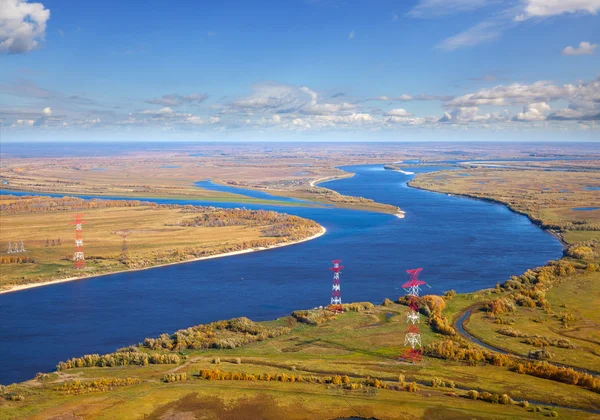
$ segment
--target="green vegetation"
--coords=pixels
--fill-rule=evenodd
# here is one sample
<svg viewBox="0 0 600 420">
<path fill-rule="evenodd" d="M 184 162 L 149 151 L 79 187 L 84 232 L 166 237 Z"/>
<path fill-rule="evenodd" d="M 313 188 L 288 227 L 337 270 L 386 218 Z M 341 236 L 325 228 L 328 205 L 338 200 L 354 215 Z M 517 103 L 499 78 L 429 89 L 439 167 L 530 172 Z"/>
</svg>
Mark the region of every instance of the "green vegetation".
<svg viewBox="0 0 600 420">
<path fill-rule="evenodd" d="M 420 300 L 421 312 L 430 314 L 424 320 L 423 339 L 428 345 L 425 359 L 419 366 L 401 361 L 406 306 L 387 300 L 385 306 L 366 303 L 346 304 L 344 313 L 336 315 L 324 309 L 304 311 L 273 321 L 257 323 L 241 318 L 197 326 L 160 336 L 105 356 L 85 356 L 59 364 L 58 372 L 5 388 L 0 399 L 0 419 L 45 418 L 75 413 L 83 418 L 159 418 L 167 413 L 174 416 L 186 412 L 201 416 L 209 412 L 233 417 L 241 411 L 266 418 L 300 418 L 308 416 L 323 418 L 354 416 L 385 418 L 403 418 L 408 414 L 416 417 L 451 411 L 456 418 L 520 418 L 540 415 L 523 400 L 536 401 L 536 407 L 549 415 L 543 404 L 558 404 L 551 409 L 565 418 L 587 418 L 600 402 L 600 396 L 587 375 L 551 366 L 543 369 L 537 364 L 486 350 L 460 339 L 457 333 L 449 337 L 437 332 L 432 320 L 439 317 L 446 324 L 471 305 L 499 298 L 493 289 L 465 295 L 425 296 Z M 341 394 L 349 405 L 334 402 Z M 21 396 L 23 400 L 10 399 L 11 394 Z M 327 416 L 321 415 L 327 406 Z"/>
</svg>

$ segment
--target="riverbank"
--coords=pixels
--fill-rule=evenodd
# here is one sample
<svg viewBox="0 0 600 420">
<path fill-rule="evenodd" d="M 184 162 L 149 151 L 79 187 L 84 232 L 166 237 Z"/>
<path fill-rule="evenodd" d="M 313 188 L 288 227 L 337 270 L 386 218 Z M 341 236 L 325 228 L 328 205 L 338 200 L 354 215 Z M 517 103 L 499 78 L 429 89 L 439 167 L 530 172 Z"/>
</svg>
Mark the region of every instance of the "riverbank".
<svg viewBox="0 0 600 420">
<path fill-rule="evenodd" d="M 196 258 L 177 262 L 155 265 L 147 267 L 118 271 L 87 276 L 80 276 L 54 280 L 47 282 L 13 286 L 8 289 L 0 290 L 0 294 L 4 294 L 34 288 L 74 281 L 94 278 L 129 272 L 135 272 L 188 263 L 218 258 L 227 257 L 261 251 L 297 244 L 318 238 L 326 233 L 326 228 L 321 226 L 321 232 L 304 239 L 297 241 L 277 244 L 267 247 L 251 248 L 243 250 L 225 253 L 217 254 L 209 256 Z"/>
<path fill-rule="evenodd" d="M 449 194 L 501 204 L 514 212 L 528 217 L 530 221 L 556 237 L 564 246 L 593 239 L 600 239 L 600 212 L 594 210 L 600 203 L 598 195 L 591 185 L 595 185 L 593 178 L 589 173 L 575 172 L 562 172 L 537 170 L 528 170 L 526 177 L 522 169 L 495 168 L 477 168 L 422 174 L 408 182 L 409 187 L 435 192 Z M 590 210 L 581 212 L 581 208 Z"/>
</svg>

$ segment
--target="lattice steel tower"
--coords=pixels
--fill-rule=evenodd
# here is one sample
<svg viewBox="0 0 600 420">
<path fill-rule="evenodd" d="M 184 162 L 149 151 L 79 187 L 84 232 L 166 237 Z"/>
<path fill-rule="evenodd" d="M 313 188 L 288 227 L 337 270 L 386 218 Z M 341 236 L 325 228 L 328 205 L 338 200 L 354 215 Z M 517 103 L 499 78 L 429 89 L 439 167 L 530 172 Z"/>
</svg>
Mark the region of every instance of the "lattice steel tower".
<svg viewBox="0 0 600 420">
<path fill-rule="evenodd" d="M 422 359 L 422 346 L 420 328 L 419 300 L 420 286 L 426 283 L 417 277 L 422 270 L 422 268 L 419 268 L 405 271 L 410 275 L 409 281 L 402 285 L 407 294 L 409 300 L 408 305 L 409 309 L 407 315 L 407 327 L 405 334 L 404 346 L 407 347 L 402 357 L 404 359 L 411 360 L 414 364 Z"/>
<path fill-rule="evenodd" d="M 329 269 L 334 272 L 332 289 L 331 302 L 329 308 L 332 312 L 341 313 L 343 312 L 341 296 L 340 277 L 341 270 L 343 269 L 343 266 L 340 266 L 341 260 L 332 260 L 333 266 Z"/>
<path fill-rule="evenodd" d="M 75 226 L 75 241 L 74 264 L 74 269 L 81 269 L 85 268 L 85 263 L 83 243 L 82 228 L 83 223 L 84 223 L 82 219 L 83 215 L 79 214 L 73 216 L 76 218 L 74 222 Z"/>
</svg>

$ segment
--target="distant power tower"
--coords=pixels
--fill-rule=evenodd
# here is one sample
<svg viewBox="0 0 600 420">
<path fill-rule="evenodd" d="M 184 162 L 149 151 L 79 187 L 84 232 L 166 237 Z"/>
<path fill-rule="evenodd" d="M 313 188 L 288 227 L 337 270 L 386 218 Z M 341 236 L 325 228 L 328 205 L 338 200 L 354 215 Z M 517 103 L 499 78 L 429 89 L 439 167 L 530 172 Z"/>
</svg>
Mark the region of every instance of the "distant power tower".
<svg viewBox="0 0 600 420">
<path fill-rule="evenodd" d="M 26 252 L 24 245 L 24 243 L 21 239 L 20 243 L 15 242 L 11 244 L 11 241 L 8 242 L 7 252 L 8 254 Z"/>
<path fill-rule="evenodd" d="M 129 249 L 128 246 L 127 237 L 130 232 L 126 231 L 125 231 L 121 233 L 123 241 L 122 244 L 122 249 L 121 258 L 128 258 L 129 252 L 128 254 Z"/>
<path fill-rule="evenodd" d="M 83 221 L 83 215 L 79 214 L 74 215 L 75 221 L 73 222 L 75 225 L 75 241 L 74 264 L 74 269 L 81 269 L 85 268 L 85 263 L 83 243 L 82 229 Z"/>
<path fill-rule="evenodd" d="M 341 260 L 332 260 L 333 266 L 329 269 L 334 272 L 332 289 L 331 302 L 329 309 L 336 313 L 341 313 L 343 312 L 341 296 L 340 275 L 343 266 L 340 266 Z"/>
<path fill-rule="evenodd" d="M 420 328 L 419 299 L 420 286 L 427 283 L 417 278 L 423 268 L 418 268 L 406 271 L 410 276 L 409 281 L 402 285 L 407 294 L 409 300 L 408 305 L 409 309 L 407 315 L 407 327 L 405 334 L 404 346 L 407 347 L 402 357 L 404 360 L 411 360 L 413 364 L 422 360 L 422 346 Z"/>
</svg>

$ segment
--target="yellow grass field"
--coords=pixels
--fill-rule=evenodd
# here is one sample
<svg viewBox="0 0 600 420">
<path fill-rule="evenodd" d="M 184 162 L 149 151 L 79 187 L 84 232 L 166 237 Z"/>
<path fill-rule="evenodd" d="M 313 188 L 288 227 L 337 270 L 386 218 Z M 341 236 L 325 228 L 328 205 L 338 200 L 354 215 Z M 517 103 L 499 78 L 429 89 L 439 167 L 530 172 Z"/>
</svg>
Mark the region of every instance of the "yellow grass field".
<svg viewBox="0 0 600 420">
<path fill-rule="evenodd" d="M 273 221 L 263 220 L 257 215 L 254 223 L 215 227 L 207 226 L 186 226 L 181 223 L 204 213 L 188 213 L 177 207 L 141 205 L 130 207 L 109 207 L 80 210 L 75 209 L 50 211 L 42 213 L 25 211 L 16 213 L 3 212 L 0 216 L 0 235 L 4 243 L 0 251 L 0 257 L 31 257 L 36 263 L 2 263 L 1 268 L 1 285 L 4 289 L 19 285 L 42 282 L 64 278 L 89 276 L 182 261 L 199 257 L 244 250 L 274 245 L 307 238 L 320 232 L 320 226 L 311 221 L 293 216 L 280 216 L 284 220 L 292 218 L 299 223 L 299 231 L 295 237 L 272 237 L 262 231 L 273 225 Z M 73 223 L 75 213 L 83 214 L 83 236 L 87 267 L 83 270 L 74 270 L 72 258 L 74 250 L 75 227 Z M 25 253 L 7 254 L 8 241 L 17 242 L 24 241 Z M 212 210 L 225 218 L 232 217 L 228 210 Z M 128 249 L 127 255 L 122 255 L 124 233 Z M 42 199 L 36 199 L 45 203 L 60 202 L 61 199 Z M 5 203 L 11 199 L 3 195 L 0 203 Z M 50 246 L 45 246 L 48 239 Z"/>
</svg>

